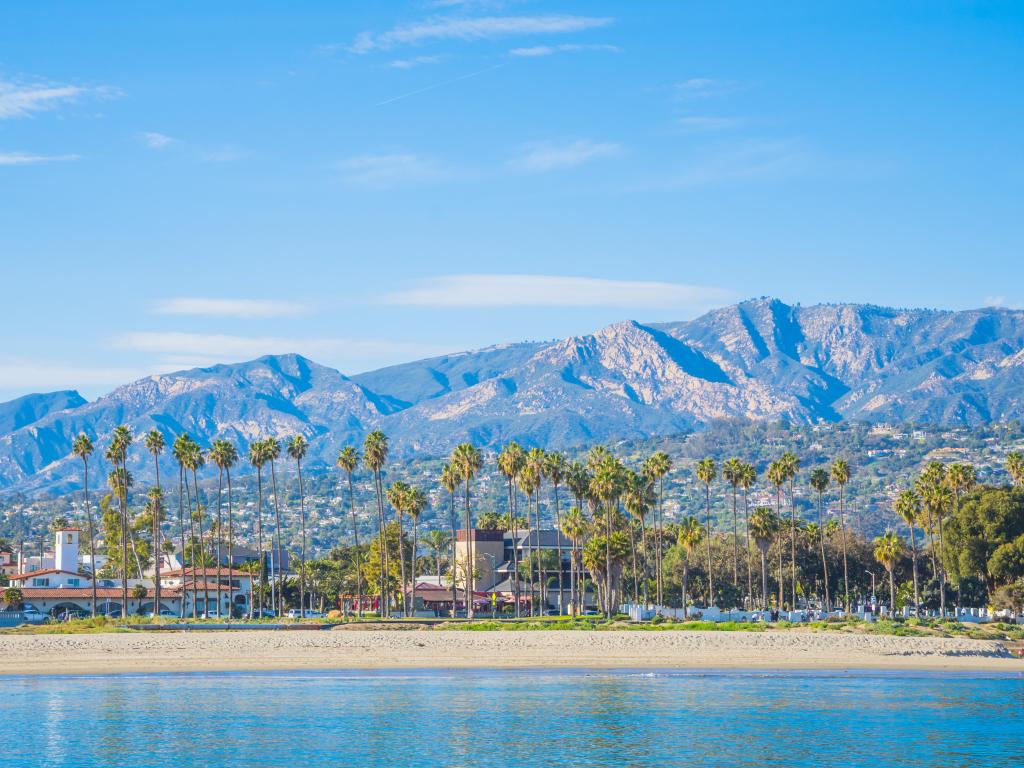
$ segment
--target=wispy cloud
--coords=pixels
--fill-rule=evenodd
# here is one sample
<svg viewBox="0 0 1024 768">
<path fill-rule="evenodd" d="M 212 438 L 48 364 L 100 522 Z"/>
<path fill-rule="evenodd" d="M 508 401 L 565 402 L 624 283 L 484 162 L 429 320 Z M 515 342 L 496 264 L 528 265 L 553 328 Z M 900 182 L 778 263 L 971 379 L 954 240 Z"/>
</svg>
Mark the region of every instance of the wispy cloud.
<svg viewBox="0 0 1024 768">
<path fill-rule="evenodd" d="M 413 96 L 437 89 L 454 83 L 472 78 L 499 68 L 505 66 L 504 62 L 498 64 L 442 81 L 433 83 L 399 95 L 385 99 L 375 104 L 378 107 L 390 104 L 404 99 Z"/>
<path fill-rule="evenodd" d="M 512 306 L 576 307 L 603 307 L 641 309 L 653 308 L 698 311 L 734 300 L 733 292 L 719 288 L 664 282 L 627 281 L 584 277 L 541 275 L 500 275 L 464 274 L 429 279 L 410 289 L 387 294 L 380 299 L 386 304 L 442 308 Z"/>
<path fill-rule="evenodd" d="M 364 155 L 349 158 L 341 162 L 340 166 L 345 181 L 352 185 L 378 189 L 386 189 L 413 184 L 419 184 L 440 181 L 449 177 L 450 172 L 434 159 L 410 153 L 398 153 L 394 154 Z"/>
<path fill-rule="evenodd" d="M 5 153 L 0 151 L 0 166 L 6 166 L 29 165 L 43 163 L 69 161 L 80 159 L 80 156 L 76 154 L 54 155 L 40 155 L 21 152 Z"/>
<path fill-rule="evenodd" d="M 139 135 L 143 143 L 150 148 L 159 150 L 167 147 L 177 142 L 173 137 L 157 132 L 144 132 Z"/>
<path fill-rule="evenodd" d="M 87 96 L 99 98 L 114 98 L 120 95 L 120 90 L 107 86 L 92 88 L 69 85 L 41 84 L 23 84 L 0 80 L 0 119 L 7 119 L 28 117 L 36 113 L 54 109 Z"/>
<path fill-rule="evenodd" d="M 603 52 L 618 53 L 622 50 L 615 45 L 607 44 L 567 44 L 549 46 L 543 45 L 515 48 L 509 51 L 510 55 L 518 57 L 544 57 L 563 52 Z"/>
<path fill-rule="evenodd" d="M 7 390 L 20 394 L 31 392 L 53 391 L 67 389 L 101 389 L 112 388 L 145 375 L 145 371 L 139 368 L 80 366 L 30 359 L 0 359 L 0 390 Z"/>
<path fill-rule="evenodd" d="M 310 308 L 303 304 L 289 301 L 258 299 L 239 299 L 179 297 L 156 301 L 152 310 L 155 314 L 224 317 L 230 317 L 243 319 L 268 318 L 302 315 L 309 312 Z"/>
<path fill-rule="evenodd" d="M 403 355 L 412 356 L 442 353 L 443 349 L 429 345 L 369 338 L 321 338 L 269 336 L 248 336 L 175 332 L 128 332 L 114 337 L 109 341 L 114 348 L 161 355 L 161 366 L 169 362 L 183 367 L 193 360 L 198 364 L 254 358 L 269 354 L 298 353 L 314 358 L 331 358 L 350 356 L 366 359 L 391 359 Z"/>
<path fill-rule="evenodd" d="M 560 34 L 576 32 L 608 26 L 613 20 L 608 18 L 567 15 L 542 15 L 538 16 L 491 16 L 472 18 L 435 18 L 395 27 L 380 33 L 365 31 L 359 34 L 348 49 L 352 53 L 365 54 L 375 50 L 390 50 L 397 47 L 449 40 L 476 41 L 519 35 Z"/>
<path fill-rule="evenodd" d="M 578 166 L 594 159 L 620 154 L 623 150 L 620 144 L 608 142 L 595 142 L 588 139 L 582 139 L 567 143 L 542 142 L 525 145 L 518 156 L 511 161 L 513 167 L 530 172 L 545 172 L 553 170 Z"/>
<path fill-rule="evenodd" d="M 727 130 L 737 127 L 741 122 L 738 118 L 714 116 L 686 116 L 677 119 L 677 124 L 687 131 L 696 133 L 699 132 L 713 132 Z"/>
<path fill-rule="evenodd" d="M 438 63 L 442 60 L 440 56 L 417 56 L 409 58 L 390 61 L 385 66 L 396 69 L 410 69 L 425 65 Z"/>
<path fill-rule="evenodd" d="M 734 81 L 710 78 L 690 78 L 673 84 L 671 88 L 679 98 L 704 98 L 723 95 L 740 90 L 739 84 Z"/>
<path fill-rule="evenodd" d="M 653 186 L 660 187 L 697 187 L 733 182 L 792 176 L 810 171 L 818 164 L 815 155 L 800 142 L 791 140 L 767 141 L 759 139 L 725 144 L 706 150 L 687 167 L 668 179 Z"/>
</svg>

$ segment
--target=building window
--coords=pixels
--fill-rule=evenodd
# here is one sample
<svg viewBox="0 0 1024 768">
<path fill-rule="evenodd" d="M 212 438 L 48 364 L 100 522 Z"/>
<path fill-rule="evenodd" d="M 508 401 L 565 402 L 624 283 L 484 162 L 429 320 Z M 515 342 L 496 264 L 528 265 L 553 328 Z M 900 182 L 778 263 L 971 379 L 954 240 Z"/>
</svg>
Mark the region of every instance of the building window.
<svg viewBox="0 0 1024 768">
<path fill-rule="evenodd" d="M 73 587 L 78 587 L 80 584 L 80 580 L 77 578 L 72 578 L 68 579 L 68 586 Z"/>
<path fill-rule="evenodd" d="M 37 587 L 49 587 L 49 578 L 32 578 L 32 586 Z"/>
</svg>

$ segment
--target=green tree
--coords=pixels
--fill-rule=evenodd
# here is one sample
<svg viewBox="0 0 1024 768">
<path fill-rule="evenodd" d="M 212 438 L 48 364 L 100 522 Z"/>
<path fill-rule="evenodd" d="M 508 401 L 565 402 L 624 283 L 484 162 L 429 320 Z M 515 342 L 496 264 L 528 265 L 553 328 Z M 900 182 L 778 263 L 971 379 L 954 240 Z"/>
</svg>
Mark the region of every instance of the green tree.
<svg viewBox="0 0 1024 768">
<path fill-rule="evenodd" d="M 354 545 L 358 553 L 359 545 L 358 527 L 355 507 L 353 476 L 359 464 L 360 457 L 357 449 L 351 446 L 346 446 L 340 450 L 336 462 L 337 466 L 346 473 L 349 493 L 349 503 Z M 357 614 L 361 619 L 362 615 L 363 590 L 362 581 L 362 569 L 356 566 L 355 570 L 356 578 Z"/>
<path fill-rule="evenodd" d="M 22 590 L 16 587 L 7 587 L 3 593 L 3 598 L 8 610 L 20 610 L 24 604 L 24 598 Z"/>
<path fill-rule="evenodd" d="M 152 550 L 154 557 L 154 583 L 155 597 L 154 604 L 155 608 L 154 614 L 159 616 L 159 607 L 161 599 L 161 579 L 160 575 L 161 561 L 161 525 L 163 521 L 162 514 L 152 516 L 153 527 L 151 532 Z M 157 429 L 151 429 L 144 439 L 145 448 L 153 457 L 155 477 L 155 488 L 161 491 L 160 499 L 162 503 L 162 490 L 159 471 L 159 458 L 166 446 L 164 435 Z"/>
<path fill-rule="evenodd" d="M 302 472 L 302 461 L 308 450 L 308 443 L 302 434 L 293 437 L 288 444 L 287 451 L 290 457 L 296 462 L 296 466 L 299 486 L 301 543 L 300 554 L 300 610 L 305 611 L 306 607 L 305 597 L 306 583 L 305 565 L 307 553 L 306 548 L 307 537 L 306 530 L 306 518 L 304 502 L 305 494 Z"/>
<path fill-rule="evenodd" d="M 369 433 L 364 440 L 363 451 L 363 465 L 372 473 L 377 511 L 377 541 L 385 573 L 390 571 L 388 539 L 385 534 L 386 519 L 384 505 L 384 492 L 382 478 L 382 471 L 389 453 L 388 438 L 382 431 L 376 430 Z M 387 613 L 389 605 L 389 579 L 379 579 L 380 616 L 384 617 Z"/>
<path fill-rule="evenodd" d="M 750 520 L 750 530 L 761 557 L 762 588 L 763 610 L 769 610 L 767 559 L 768 552 L 779 528 L 779 518 L 769 507 L 757 507 L 751 515 Z"/>
<path fill-rule="evenodd" d="M 818 520 L 817 533 L 822 561 L 825 598 L 825 610 L 829 611 L 831 605 L 829 592 L 828 571 L 828 564 L 825 543 L 825 526 L 823 516 L 823 496 L 829 485 L 830 480 L 829 473 L 824 469 L 819 467 L 812 471 L 810 477 L 810 485 L 817 494 L 817 516 Z"/>
<path fill-rule="evenodd" d="M 698 462 L 696 469 L 697 478 L 705 487 L 706 514 L 707 536 L 706 540 L 708 589 L 709 593 L 709 607 L 715 604 L 714 591 L 714 582 L 712 556 L 712 524 L 710 490 L 711 483 L 716 479 L 717 473 L 716 466 L 712 458 L 706 457 Z"/>
<path fill-rule="evenodd" d="M 831 478 L 839 487 L 840 509 L 840 523 L 843 558 L 844 590 L 844 610 L 850 612 L 848 553 L 848 541 L 845 517 L 845 488 L 851 478 L 851 469 L 849 463 L 843 459 L 835 459 L 831 466 Z"/>
<path fill-rule="evenodd" d="M 920 615 L 920 596 L 918 570 L 918 554 L 915 529 L 918 525 L 921 513 L 921 499 L 913 489 L 905 489 L 897 497 L 894 503 L 894 510 L 898 516 L 907 526 L 910 532 L 915 615 Z"/>
<path fill-rule="evenodd" d="M 94 451 L 94 447 L 90 438 L 84 433 L 80 433 L 74 440 L 72 446 L 72 454 L 82 460 L 84 472 L 84 503 L 88 528 L 90 552 L 92 557 L 91 570 L 91 614 L 94 618 L 97 612 L 96 541 L 94 520 L 90 503 L 89 492 L 89 461 Z"/>
<path fill-rule="evenodd" d="M 905 552 L 905 543 L 895 532 L 887 531 L 884 535 L 875 539 L 873 553 L 876 561 L 884 567 L 888 574 L 890 590 L 890 613 L 894 615 L 896 605 L 894 572 L 895 566 L 903 556 Z"/>
<path fill-rule="evenodd" d="M 655 561 L 657 602 L 659 606 L 664 604 L 663 542 L 664 534 L 664 479 L 672 469 L 672 461 L 668 454 L 663 451 L 657 451 L 644 461 L 642 472 L 658 485 L 658 502 L 654 518 L 655 536 Z"/>
<path fill-rule="evenodd" d="M 677 543 L 680 550 L 683 569 L 682 580 L 682 603 L 685 617 L 687 612 L 689 593 L 688 589 L 689 581 L 689 566 L 692 558 L 698 550 L 704 537 L 703 527 L 697 518 L 689 516 L 681 521 L 678 528 Z"/>
<path fill-rule="evenodd" d="M 475 590 L 475 549 L 473 545 L 472 524 L 470 504 L 470 483 L 482 468 L 482 455 L 479 449 L 469 443 L 461 443 L 454 449 L 450 461 L 456 473 L 464 483 L 466 542 L 467 557 L 466 562 L 466 581 L 465 594 L 467 613 L 467 618 L 473 618 L 473 597 Z"/>
<path fill-rule="evenodd" d="M 739 576 L 739 559 L 738 514 L 737 510 L 738 500 L 738 491 L 743 475 L 745 465 L 739 458 L 733 457 L 725 461 L 722 468 L 723 479 L 731 486 L 732 494 L 733 540 L 733 585 L 737 587 Z"/>
</svg>

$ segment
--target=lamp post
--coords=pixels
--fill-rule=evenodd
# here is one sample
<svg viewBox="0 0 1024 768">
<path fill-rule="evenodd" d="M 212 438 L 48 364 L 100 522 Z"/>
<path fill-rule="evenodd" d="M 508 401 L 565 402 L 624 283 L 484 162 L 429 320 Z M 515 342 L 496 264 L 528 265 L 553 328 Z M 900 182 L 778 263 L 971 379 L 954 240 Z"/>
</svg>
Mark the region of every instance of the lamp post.
<svg viewBox="0 0 1024 768">
<path fill-rule="evenodd" d="M 874 611 L 874 607 L 876 603 L 876 599 L 875 580 L 876 578 L 874 573 L 870 571 L 864 571 L 869 575 L 871 579 L 871 601 L 872 611 Z"/>
</svg>

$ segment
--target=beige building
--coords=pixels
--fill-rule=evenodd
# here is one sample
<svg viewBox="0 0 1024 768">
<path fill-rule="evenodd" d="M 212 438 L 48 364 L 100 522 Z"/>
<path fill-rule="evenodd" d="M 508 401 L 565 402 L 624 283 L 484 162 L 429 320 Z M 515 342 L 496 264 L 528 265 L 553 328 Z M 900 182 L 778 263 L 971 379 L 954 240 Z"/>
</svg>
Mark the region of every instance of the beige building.
<svg viewBox="0 0 1024 768">
<path fill-rule="evenodd" d="M 467 540 L 465 528 L 456 532 L 455 552 L 457 584 L 464 588 L 467 570 L 466 565 L 469 560 L 468 545 L 472 544 L 476 591 L 488 591 L 500 578 L 497 572 L 505 559 L 505 532 L 498 530 L 486 530 L 474 529 L 470 531 L 471 537 Z"/>
</svg>

